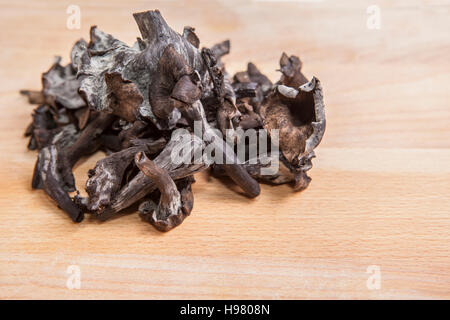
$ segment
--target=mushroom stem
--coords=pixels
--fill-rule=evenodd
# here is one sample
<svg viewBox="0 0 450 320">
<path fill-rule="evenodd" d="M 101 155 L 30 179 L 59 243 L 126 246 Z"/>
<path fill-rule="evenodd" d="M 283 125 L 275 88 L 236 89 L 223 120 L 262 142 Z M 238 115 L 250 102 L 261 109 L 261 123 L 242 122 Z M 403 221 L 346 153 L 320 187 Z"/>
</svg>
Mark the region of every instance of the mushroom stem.
<svg viewBox="0 0 450 320">
<path fill-rule="evenodd" d="M 33 188 L 41 188 L 55 201 L 61 209 L 65 211 L 74 222 L 80 222 L 83 220 L 84 216 L 82 211 L 76 203 L 74 203 L 63 187 L 63 182 L 58 170 L 58 159 L 60 156 L 58 149 L 55 145 L 51 145 L 42 149 L 38 157 L 34 171 L 32 184 Z"/>
<path fill-rule="evenodd" d="M 184 115 L 191 123 L 192 128 L 194 121 L 201 121 L 202 125 L 202 129 L 203 141 L 207 144 L 214 143 L 216 152 L 220 154 L 224 155 L 226 165 L 218 165 L 223 166 L 227 174 L 250 198 L 254 198 L 260 194 L 260 187 L 258 182 L 238 163 L 236 155 L 232 149 L 226 147 L 226 143 L 222 137 L 217 136 L 216 132 L 211 127 L 207 121 L 201 101 L 196 101 L 191 107 L 187 107 L 184 111 Z"/>
<path fill-rule="evenodd" d="M 248 197 L 253 198 L 257 197 L 260 193 L 260 186 L 258 182 L 254 179 L 249 174 L 242 165 L 234 164 L 225 164 L 223 165 L 219 165 L 219 167 L 223 167 L 226 173 L 236 184 L 242 188 Z"/>
<path fill-rule="evenodd" d="M 109 206 L 98 211 L 96 217 L 102 220 L 106 220 L 111 217 L 116 213 L 132 205 L 150 193 L 154 191 L 157 187 L 154 181 L 147 176 L 141 171 L 119 191 L 117 193 L 111 201 Z M 195 154 L 195 149 L 199 143 L 199 139 L 192 135 L 190 141 L 179 140 L 179 137 L 173 137 L 157 157 L 153 161 L 158 167 L 162 168 L 168 172 L 172 180 L 178 180 L 192 175 L 208 168 L 208 164 L 203 162 L 198 164 L 177 164 L 171 161 L 171 155 L 174 149 L 178 148 L 180 150 L 184 148 L 191 148 L 191 150 L 186 153 Z"/>
<path fill-rule="evenodd" d="M 100 145 L 99 139 L 104 130 L 113 122 L 115 116 L 111 114 L 101 113 L 91 122 L 87 126 L 81 133 L 77 140 L 65 151 L 67 160 L 71 169 L 81 157 L 96 151 Z"/>
<path fill-rule="evenodd" d="M 185 217 L 182 209 L 181 196 L 174 182 L 167 171 L 157 165 L 152 161 L 146 157 L 145 153 L 141 152 L 138 152 L 135 157 L 135 162 L 138 168 L 149 178 L 155 183 L 161 194 L 158 206 L 154 209 L 150 207 L 149 215 L 145 214 L 148 218 L 148 221 L 160 231 L 168 231 L 181 224 Z"/>
<path fill-rule="evenodd" d="M 138 152 L 135 156 L 135 162 L 138 168 L 148 177 L 153 181 L 161 193 L 161 198 L 160 203 L 165 205 L 171 202 L 173 198 L 179 198 L 179 194 L 177 190 L 174 182 L 167 171 L 157 165 L 146 156 L 144 152 Z"/>
<path fill-rule="evenodd" d="M 127 168 L 134 158 L 136 153 L 143 151 L 146 151 L 150 153 L 154 153 L 160 149 L 151 148 L 151 145 L 143 144 L 142 145 L 128 148 L 118 152 L 116 152 L 98 161 L 94 169 L 89 171 L 89 178 L 86 183 L 86 190 L 89 195 L 89 199 L 87 207 L 90 212 L 94 212 L 100 210 L 110 204 L 111 198 L 120 188 L 123 177 Z"/>
</svg>

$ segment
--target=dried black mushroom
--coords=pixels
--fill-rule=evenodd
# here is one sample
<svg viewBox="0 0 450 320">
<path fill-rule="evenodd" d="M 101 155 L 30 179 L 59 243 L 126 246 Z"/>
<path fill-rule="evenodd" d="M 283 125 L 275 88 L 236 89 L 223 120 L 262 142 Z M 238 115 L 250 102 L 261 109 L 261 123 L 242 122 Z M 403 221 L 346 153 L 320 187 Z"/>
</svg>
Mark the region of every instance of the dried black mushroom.
<svg viewBox="0 0 450 320">
<path fill-rule="evenodd" d="M 42 75 L 42 91 L 23 90 L 30 103 L 38 105 L 24 135 L 31 137 L 27 148 L 39 151 L 32 181 L 33 188 L 41 188 L 76 222 L 80 222 L 86 213 L 104 221 L 135 204 L 139 204 L 140 216 L 159 230 L 167 231 L 179 225 L 193 210 L 193 174 L 210 168 L 215 176 L 228 176 L 252 199 L 260 194 L 259 182 L 278 184 L 292 182 L 296 191 L 308 187 L 310 179 L 305 173 L 310 169 L 315 147 L 320 143 L 325 129 L 325 115 L 320 81 L 314 77 L 309 81 L 301 72 L 302 63 L 298 57 L 283 54 L 280 60 L 281 79 L 274 84 L 252 63 L 248 63 L 247 70 L 230 76 L 220 58 L 231 51 L 229 39 L 208 48 L 200 48 L 200 42 L 193 27 L 186 26 L 181 35 L 169 27 L 159 11 L 155 10 L 133 14 L 142 35 L 132 47 L 93 26 L 90 31 L 89 43 L 82 39 L 76 42 L 71 51 L 71 63 L 62 67 L 59 57 L 47 72 Z M 76 188 L 72 168 L 83 157 L 91 154 L 102 149 L 106 154 L 88 174 L 86 185 L 87 197 L 82 197 Z M 258 143 L 241 135 L 246 130 L 254 130 L 260 138 L 266 132 L 269 148 L 263 151 L 258 147 L 256 157 L 249 150 Z M 275 160 L 279 168 L 271 173 L 262 173 L 269 165 L 267 159 Z M 183 161 L 174 161 L 173 154 L 179 155 L 182 149 Z M 238 146 L 229 142 L 237 142 L 244 147 L 244 160 Z M 184 130 L 184 135 L 177 134 L 178 130 Z"/>
</svg>

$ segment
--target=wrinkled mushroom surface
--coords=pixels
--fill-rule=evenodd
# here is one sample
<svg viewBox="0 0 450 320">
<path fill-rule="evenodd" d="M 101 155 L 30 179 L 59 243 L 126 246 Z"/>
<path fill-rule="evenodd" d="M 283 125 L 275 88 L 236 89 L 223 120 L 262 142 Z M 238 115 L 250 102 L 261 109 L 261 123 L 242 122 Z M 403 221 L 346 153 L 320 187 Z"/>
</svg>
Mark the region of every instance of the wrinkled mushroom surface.
<svg viewBox="0 0 450 320">
<path fill-rule="evenodd" d="M 43 75 L 41 91 L 21 90 L 31 104 L 37 104 L 25 133 L 29 138 L 28 149 L 39 151 L 32 180 L 33 188 L 44 190 L 73 221 L 80 222 L 86 212 L 101 220 L 106 220 L 137 203 L 141 217 L 160 231 L 168 231 L 180 225 L 193 210 L 193 175 L 210 167 L 216 176 L 229 176 L 249 199 L 260 195 L 260 182 L 275 184 L 292 183 L 296 191 L 306 188 L 311 180 L 306 173 L 311 167 L 315 149 L 322 139 L 325 128 L 325 118 L 322 88 L 319 80 L 314 77 L 309 81 L 301 72 L 302 63 L 298 57 L 283 53 L 279 61 L 281 78 L 274 84 L 250 61 L 246 70 L 232 75 L 227 72 L 222 57 L 230 52 L 230 40 L 225 40 L 209 48 L 202 47 L 194 28 L 186 26 L 180 34 L 170 28 L 158 10 L 138 12 L 133 15 L 141 34 L 132 47 L 94 26 L 90 28 L 89 43 L 82 39 L 75 43 L 70 53 L 70 63 L 63 66 L 59 57 Z M 76 189 L 72 169 L 80 159 L 100 150 L 107 154 L 89 171 L 86 185 L 87 197 L 82 196 Z M 258 143 L 241 135 L 244 130 L 255 130 L 259 137 L 267 138 L 270 147 L 264 151 L 259 148 L 254 160 L 248 150 Z M 270 166 L 268 159 L 280 166 L 273 173 L 262 172 Z M 237 146 L 229 146 L 230 142 L 244 144 L 243 161 Z M 199 162 L 196 156 L 199 152 L 202 156 Z M 224 162 L 214 163 L 220 157 Z"/>
</svg>

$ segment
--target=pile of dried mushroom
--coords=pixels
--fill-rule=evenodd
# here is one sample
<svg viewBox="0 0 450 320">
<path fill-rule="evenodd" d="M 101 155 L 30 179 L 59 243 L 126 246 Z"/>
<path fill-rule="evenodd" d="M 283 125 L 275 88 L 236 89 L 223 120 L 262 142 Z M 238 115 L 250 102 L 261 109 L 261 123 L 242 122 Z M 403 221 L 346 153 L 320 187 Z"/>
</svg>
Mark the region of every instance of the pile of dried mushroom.
<svg viewBox="0 0 450 320">
<path fill-rule="evenodd" d="M 182 36 L 171 29 L 157 10 L 133 14 L 142 36 L 132 47 L 95 28 L 91 27 L 89 44 L 81 39 L 72 47 L 70 64 L 62 67 L 59 58 L 42 77 L 43 91 L 22 91 L 31 103 L 40 105 L 34 110 L 32 122 L 25 133 L 30 137 L 28 148 L 39 151 L 32 181 L 33 188 L 42 189 L 76 222 L 80 222 L 86 212 L 104 221 L 131 205 L 138 204 L 141 216 L 161 231 L 167 231 L 179 225 L 193 208 L 193 196 L 191 188 L 194 173 L 210 168 L 215 177 L 230 177 L 248 197 L 256 197 L 261 192 L 258 181 L 273 184 L 292 183 L 296 191 L 307 187 L 310 181 L 305 171 L 310 170 L 315 148 L 320 142 L 325 130 L 324 107 L 320 82 L 314 77 L 309 82 L 301 72 L 301 61 L 296 57 L 283 54 L 280 60 L 281 79 L 275 85 L 250 62 L 246 70 L 231 77 L 225 70 L 221 57 L 229 52 L 230 42 L 225 41 L 210 48 L 199 49 L 199 40 L 192 27 L 185 27 Z M 261 168 L 268 165 L 260 161 L 237 161 L 235 148 L 226 148 L 225 137 L 240 129 L 267 129 L 269 140 L 274 129 L 278 129 L 276 145 L 280 152 L 273 152 L 279 162 L 279 168 L 272 174 L 261 174 Z M 203 150 L 213 143 L 224 153 L 224 158 L 233 161 L 222 164 L 205 161 L 173 162 L 171 155 L 176 148 L 198 148 L 198 139 Z M 72 168 L 80 158 L 93 153 L 101 149 L 107 153 L 88 174 L 86 185 L 87 197 L 82 197 L 76 190 Z M 187 141 L 172 133 L 181 128 L 188 130 L 191 140 Z M 201 124 L 201 135 L 193 129 L 197 121 Z M 244 139 L 240 143 L 251 144 L 251 139 Z"/>
</svg>

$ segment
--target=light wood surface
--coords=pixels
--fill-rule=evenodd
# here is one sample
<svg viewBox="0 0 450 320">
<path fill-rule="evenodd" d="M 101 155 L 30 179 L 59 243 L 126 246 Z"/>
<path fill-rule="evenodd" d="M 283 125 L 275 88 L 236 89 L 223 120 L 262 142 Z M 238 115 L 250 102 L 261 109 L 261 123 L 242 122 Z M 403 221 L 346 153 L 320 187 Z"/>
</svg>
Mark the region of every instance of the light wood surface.
<svg viewBox="0 0 450 320">
<path fill-rule="evenodd" d="M 450 1 L 177 1 L 1 1 L 0 22 L 0 145 L 0 298 L 143 298 L 148 299 L 199 298 L 288 299 L 309 298 L 450 298 L 450 37 Z M 67 62 L 70 46 L 80 37 L 88 38 L 89 27 L 93 24 L 131 44 L 139 33 L 130 13 L 158 7 L 171 26 L 180 32 L 184 25 L 195 26 L 203 45 L 207 46 L 226 38 L 231 38 L 233 52 L 225 59 L 230 72 L 242 70 L 248 61 L 253 61 L 274 80 L 279 79 L 276 70 L 282 51 L 301 56 L 306 76 L 317 76 L 324 86 L 327 117 L 327 129 L 310 174 L 313 179 L 309 189 L 295 194 L 289 186 L 263 186 L 261 197 L 248 200 L 207 174 L 199 174 L 194 185 L 195 202 L 193 212 L 180 227 L 163 235 L 131 213 L 103 224 L 88 218 L 81 224 L 73 224 L 42 191 L 31 191 L 30 183 L 36 152 L 27 151 L 23 132 L 30 119 L 32 108 L 17 92 L 23 88 L 40 89 L 40 73 L 48 69 L 54 55 L 61 55 Z M 67 8 L 71 3 L 81 7 L 81 30 L 66 29 Z M 366 25 L 367 7 L 376 3 L 381 9 L 381 30 L 369 30 Z M 82 189 L 88 171 L 102 155 L 97 154 L 76 167 L 77 184 Z M 81 271 L 81 288 L 72 290 L 66 287 L 68 265 L 78 265 Z M 381 272 L 381 289 L 369 291 L 367 267 L 377 265 Z"/>
</svg>

